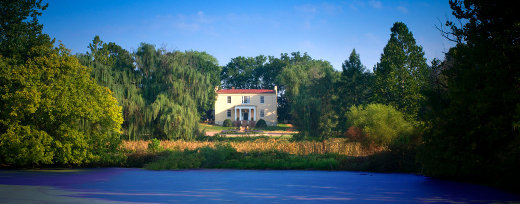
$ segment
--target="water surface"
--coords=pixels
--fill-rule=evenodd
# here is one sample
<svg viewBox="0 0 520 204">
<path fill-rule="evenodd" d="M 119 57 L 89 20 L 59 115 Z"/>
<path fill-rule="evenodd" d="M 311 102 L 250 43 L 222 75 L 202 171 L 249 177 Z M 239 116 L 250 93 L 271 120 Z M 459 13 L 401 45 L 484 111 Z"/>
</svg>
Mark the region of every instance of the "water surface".
<svg viewBox="0 0 520 204">
<path fill-rule="evenodd" d="M 192 202 L 205 203 L 209 202 L 256 203 L 265 203 L 280 202 L 287 203 L 316 202 L 337 202 L 370 203 L 388 202 L 403 203 L 423 203 L 484 202 L 520 202 L 520 196 L 511 194 L 485 186 L 441 180 L 410 174 L 391 174 L 336 171 L 278 170 L 191 170 L 169 171 L 152 171 L 140 169 L 108 168 L 102 169 L 15 171 L 0 171 L 0 202 L 24 203 L 45 202 L 83 203 L 138 202 L 151 203 Z"/>
</svg>

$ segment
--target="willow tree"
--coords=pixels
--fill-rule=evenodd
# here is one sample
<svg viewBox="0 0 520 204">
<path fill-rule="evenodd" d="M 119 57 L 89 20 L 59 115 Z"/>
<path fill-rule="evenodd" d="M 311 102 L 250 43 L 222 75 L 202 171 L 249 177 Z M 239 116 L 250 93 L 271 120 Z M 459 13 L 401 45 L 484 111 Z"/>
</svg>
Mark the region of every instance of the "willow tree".
<svg viewBox="0 0 520 204">
<path fill-rule="evenodd" d="M 176 51 L 168 52 L 162 49 L 157 49 L 151 44 L 142 43 L 135 53 L 130 53 L 114 43 L 103 43 L 97 35 L 89 46 L 91 52 L 84 55 L 77 55 L 83 63 L 93 67 L 92 76 L 100 85 L 104 85 L 113 90 L 114 95 L 122 106 L 125 120 L 123 127 L 126 139 L 148 139 L 152 138 L 175 139 L 189 139 L 198 134 L 198 122 L 202 116 L 207 116 L 213 106 L 214 100 L 214 87 L 220 84 L 220 69 L 215 58 L 207 53 L 191 51 L 183 52 Z"/>
<path fill-rule="evenodd" d="M 133 59 L 130 53 L 114 43 L 105 43 L 96 35 L 91 44 L 89 44 L 90 51 L 86 54 L 78 54 L 77 56 L 81 63 L 92 68 L 91 75 L 98 84 L 109 88 L 113 93 L 119 104 L 123 109 L 124 122 L 123 127 L 125 138 L 130 139 L 138 139 L 139 135 L 143 135 L 147 133 L 145 129 L 141 128 L 145 123 L 144 112 L 145 102 L 141 95 L 142 90 L 139 86 L 142 77 L 140 71 L 136 69 L 133 63 Z"/>
<path fill-rule="evenodd" d="M 314 60 L 310 59 L 304 60 L 300 60 L 284 68 L 279 77 L 280 83 L 286 87 L 286 95 L 291 105 L 291 112 L 293 123 L 304 137 L 315 137 L 324 138 L 333 135 L 337 124 L 337 117 L 334 111 L 334 107 L 333 102 L 335 97 L 333 85 L 339 76 L 328 62 L 319 60 Z"/>
</svg>

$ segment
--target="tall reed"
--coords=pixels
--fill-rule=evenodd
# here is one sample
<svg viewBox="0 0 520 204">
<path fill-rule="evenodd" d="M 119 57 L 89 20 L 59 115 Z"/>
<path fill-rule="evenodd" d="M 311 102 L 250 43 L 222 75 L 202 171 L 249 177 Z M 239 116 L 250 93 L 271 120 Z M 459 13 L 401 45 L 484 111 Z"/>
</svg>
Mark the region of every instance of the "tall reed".
<svg viewBox="0 0 520 204">
<path fill-rule="evenodd" d="M 213 148 L 217 144 L 229 144 L 239 152 L 268 151 L 275 150 L 298 155 L 333 153 L 350 156 L 365 156 L 382 151 L 382 149 L 368 150 L 363 148 L 360 143 L 354 142 L 350 142 L 346 139 L 342 138 L 332 138 L 321 142 L 319 141 L 290 141 L 286 139 L 260 139 L 253 141 L 195 141 L 171 140 L 161 141 L 161 147 L 165 149 L 177 149 L 182 150 L 186 149 L 193 150 L 197 148 L 208 146 Z M 123 148 L 131 152 L 143 152 L 147 151 L 149 141 L 123 141 Z"/>
</svg>

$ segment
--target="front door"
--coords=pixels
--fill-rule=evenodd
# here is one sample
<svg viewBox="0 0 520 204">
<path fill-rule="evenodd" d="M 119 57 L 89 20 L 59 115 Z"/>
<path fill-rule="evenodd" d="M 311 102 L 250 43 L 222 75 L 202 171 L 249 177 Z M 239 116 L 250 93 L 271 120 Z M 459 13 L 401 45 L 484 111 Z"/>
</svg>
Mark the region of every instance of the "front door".
<svg viewBox="0 0 520 204">
<path fill-rule="evenodd" d="M 249 118 L 248 115 L 249 117 L 248 112 L 243 112 L 243 120 L 249 120 Z"/>
</svg>

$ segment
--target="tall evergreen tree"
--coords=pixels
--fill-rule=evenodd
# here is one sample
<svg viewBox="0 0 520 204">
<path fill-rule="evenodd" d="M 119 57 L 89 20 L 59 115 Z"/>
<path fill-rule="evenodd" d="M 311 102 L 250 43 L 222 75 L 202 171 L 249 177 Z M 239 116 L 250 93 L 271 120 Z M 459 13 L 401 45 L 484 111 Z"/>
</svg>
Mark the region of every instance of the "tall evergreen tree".
<svg viewBox="0 0 520 204">
<path fill-rule="evenodd" d="M 365 104 L 369 103 L 370 98 L 371 94 L 371 86 L 372 74 L 367 71 L 365 66 L 363 66 L 360 60 L 359 54 L 356 53 L 354 48 L 349 57 L 342 65 L 342 71 L 340 79 L 338 83 L 339 98 L 342 107 L 350 108 L 350 106 L 355 105 Z"/>
<path fill-rule="evenodd" d="M 338 96 L 336 104 L 338 105 L 337 109 L 337 114 L 340 118 L 340 123 L 345 124 L 347 120 L 344 115 L 349 110 L 351 106 L 356 106 L 364 104 L 368 104 L 370 100 L 372 88 L 371 82 L 373 81 L 373 75 L 366 70 L 365 66 L 363 66 L 360 59 L 359 54 L 356 53 L 355 49 L 353 49 L 349 57 L 342 65 L 342 71 L 341 76 L 336 86 Z M 344 125 L 339 126 L 344 128 Z"/>
<path fill-rule="evenodd" d="M 396 22 L 391 29 L 391 35 L 389 41 L 385 47 L 379 63 L 374 67 L 375 81 L 375 87 L 374 91 L 376 101 L 384 104 L 388 104 L 407 114 L 408 119 L 416 120 L 419 113 L 420 108 L 423 103 L 425 98 L 421 92 L 426 86 L 429 73 L 428 68 L 422 47 L 417 45 L 415 40 L 412 34 L 404 23 L 400 22 Z"/>
</svg>

